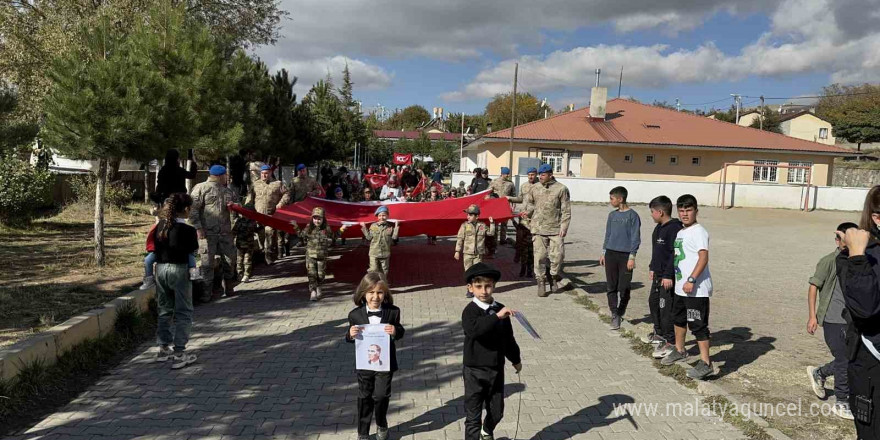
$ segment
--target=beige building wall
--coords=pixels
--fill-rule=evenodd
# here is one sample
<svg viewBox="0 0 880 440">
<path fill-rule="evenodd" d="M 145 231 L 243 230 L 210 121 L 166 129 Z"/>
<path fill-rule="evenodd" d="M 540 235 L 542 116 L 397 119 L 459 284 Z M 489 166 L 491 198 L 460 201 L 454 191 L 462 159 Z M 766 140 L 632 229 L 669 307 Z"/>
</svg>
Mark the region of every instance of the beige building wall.
<svg viewBox="0 0 880 440">
<path fill-rule="evenodd" d="M 740 118 L 738 125 L 748 127 L 749 125 L 750 127 L 753 122 L 757 121 L 760 116 L 758 113 L 748 113 L 750 114 L 742 115 Z"/>
<path fill-rule="evenodd" d="M 830 145 L 834 145 L 835 141 L 831 124 L 811 114 L 805 114 L 792 119 L 785 121 L 780 124 L 780 128 L 784 134 L 793 137 L 825 144 Z M 820 138 L 820 130 L 825 128 L 826 138 Z"/>
<path fill-rule="evenodd" d="M 562 172 L 557 174 L 563 176 L 568 175 L 568 153 L 579 151 L 582 155 L 580 177 L 701 182 L 720 182 L 725 163 L 750 164 L 757 160 L 775 161 L 775 165 L 811 164 L 811 180 L 814 185 L 827 186 L 831 184 L 833 157 L 815 154 L 775 153 L 771 152 L 691 150 L 666 148 L 645 148 L 595 145 L 516 143 L 514 147 L 513 173 L 517 172 L 519 157 L 541 157 L 541 151 L 552 151 L 561 153 L 563 160 Z M 508 166 L 508 144 L 489 143 L 487 148 L 480 148 L 480 154 L 485 154 L 485 163 L 491 174 L 498 174 L 502 166 Z M 727 182 L 746 183 L 755 182 L 755 168 L 750 166 L 729 166 L 727 172 Z M 790 170 L 783 168 L 775 168 L 775 174 L 768 170 L 760 176 L 774 178 L 776 183 L 787 184 L 790 171 L 795 182 L 806 179 L 806 170 Z"/>
</svg>

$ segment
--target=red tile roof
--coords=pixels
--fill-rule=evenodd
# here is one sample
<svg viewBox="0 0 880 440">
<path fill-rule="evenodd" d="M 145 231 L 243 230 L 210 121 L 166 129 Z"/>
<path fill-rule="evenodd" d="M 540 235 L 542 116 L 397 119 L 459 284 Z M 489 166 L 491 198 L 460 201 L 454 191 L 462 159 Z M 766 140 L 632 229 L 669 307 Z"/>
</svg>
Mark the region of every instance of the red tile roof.
<svg viewBox="0 0 880 440">
<path fill-rule="evenodd" d="M 594 121 L 590 120 L 588 107 L 517 126 L 515 132 L 515 139 L 519 140 L 635 144 L 652 144 L 696 147 L 794 151 L 828 153 L 846 155 L 853 152 L 834 146 L 813 142 L 700 116 L 618 98 L 607 101 L 606 120 Z M 509 128 L 485 135 L 481 140 L 508 139 L 510 135 Z"/>
<path fill-rule="evenodd" d="M 377 138 L 392 139 L 419 139 L 422 133 L 421 131 L 408 131 L 386 130 L 374 130 L 373 133 Z M 455 133 L 426 133 L 426 134 L 430 140 L 460 141 L 461 134 Z"/>
</svg>

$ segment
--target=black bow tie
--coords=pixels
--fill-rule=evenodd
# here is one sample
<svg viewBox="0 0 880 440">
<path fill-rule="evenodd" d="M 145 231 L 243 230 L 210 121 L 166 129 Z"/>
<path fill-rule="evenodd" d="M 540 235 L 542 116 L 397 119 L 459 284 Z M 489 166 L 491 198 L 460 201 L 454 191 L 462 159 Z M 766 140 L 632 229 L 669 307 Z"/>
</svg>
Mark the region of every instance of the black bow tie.
<svg viewBox="0 0 880 440">
<path fill-rule="evenodd" d="M 368 317 L 375 316 L 381 317 L 382 313 L 381 311 L 368 311 L 367 314 Z"/>
</svg>

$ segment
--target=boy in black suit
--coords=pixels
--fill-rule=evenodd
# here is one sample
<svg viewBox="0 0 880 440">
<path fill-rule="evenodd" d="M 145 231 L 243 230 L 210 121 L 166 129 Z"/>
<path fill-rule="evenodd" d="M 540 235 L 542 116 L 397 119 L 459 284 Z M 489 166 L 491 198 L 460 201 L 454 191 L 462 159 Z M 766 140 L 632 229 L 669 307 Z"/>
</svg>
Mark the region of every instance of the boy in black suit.
<svg viewBox="0 0 880 440">
<path fill-rule="evenodd" d="M 345 337 L 346 342 L 353 343 L 362 330 L 360 325 L 373 324 L 386 324 L 385 331 L 391 337 L 390 346 L 390 372 L 381 372 L 366 370 L 357 370 L 359 393 L 357 404 L 358 408 L 358 440 L 368 440 L 373 415 L 375 411 L 377 430 L 377 440 L 386 440 L 388 436 L 388 423 L 386 417 L 390 399 L 391 383 L 394 372 L 398 370 L 395 341 L 403 338 L 405 330 L 400 322 L 400 309 L 393 305 L 391 293 L 383 275 L 376 272 L 369 272 L 363 277 L 352 299 L 357 307 L 350 312 L 348 318 L 350 327 Z"/>
<path fill-rule="evenodd" d="M 462 315 L 462 325 L 465 334 L 463 378 L 465 386 L 464 400 L 466 412 L 465 431 L 465 440 L 494 440 L 493 431 L 503 417 L 504 363 L 506 357 L 512 364 L 518 374 L 522 369 L 520 351 L 513 334 L 510 319 L 516 312 L 495 301 L 492 296 L 495 284 L 501 277 L 500 271 L 486 263 L 476 263 L 465 272 L 468 291 L 474 294 L 474 298 L 464 309 Z M 487 413 L 484 422 L 480 421 L 484 405 Z"/>
</svg>

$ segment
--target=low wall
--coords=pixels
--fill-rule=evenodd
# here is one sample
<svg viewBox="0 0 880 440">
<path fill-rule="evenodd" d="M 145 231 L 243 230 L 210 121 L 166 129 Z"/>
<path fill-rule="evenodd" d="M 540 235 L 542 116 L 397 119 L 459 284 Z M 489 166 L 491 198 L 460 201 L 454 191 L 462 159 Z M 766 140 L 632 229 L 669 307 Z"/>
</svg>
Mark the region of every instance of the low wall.
<svg viewBox="0 0 880 440">
<path fill-rule="evenodd" d="M 608 193 L 614 186 L 625 186 L 629 193 L 629 201 L 635 203 L 647 203 L 657 195 L 666 195 L 673 200 L 684 194 L 693 194 L 701 204 L 709 206 L 721 206 L 722 185 L 718 183 L 702 182 L 687 182 L 582 178 L 556 178 L 560 182 L 567 186 L 570 192 L 572 201 L 581 202 L 604 203 L 608 202 Z M 728 183 L 725 189 L 724 200 L 728 206 L 763 208 L 803 209 L 807 192 L 805 187 L 779 184 L 750 184 Z M 810 187 L 809 200 L 810 209 L 843 210 L 854 211 L 861 210 L 868 188 L 816 187 Z M 456 173 L 452 177 L 453 182 L 465 181 L 469 185 L 472 174 Z M 526 176 L 513 176 L 514 184 L 526 181 Z"/>
<path fill-rule="evenodd" d="M 835 165 L 833 172 L 833 178 L 832 185 L 842 187 L 860 187 L 869 188 L 880 183 L 880 170 L 876 169 L 858 168 L 853 168 Z"/>
<path fill-rule="evenodd" d="M 147 310 L 151 299 L 155 296 L 155 288 L 144 290 L 138 290 L 113 300 L 100 307 L 69 319 L 63 323 L 7 347 L 0 348 L 0 379 L 7 380 L 15 378 L 22 369 L 35 362 L 42 362 L 47 366 L 56 363 L 57 359 L 77 344 L 89 339 L 94 339 L 108 334 L 114 331 L 117 309 L 132 303 L 141 311 Z"/>
</svg>

